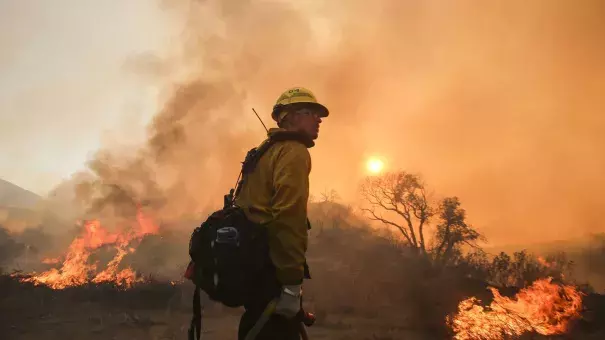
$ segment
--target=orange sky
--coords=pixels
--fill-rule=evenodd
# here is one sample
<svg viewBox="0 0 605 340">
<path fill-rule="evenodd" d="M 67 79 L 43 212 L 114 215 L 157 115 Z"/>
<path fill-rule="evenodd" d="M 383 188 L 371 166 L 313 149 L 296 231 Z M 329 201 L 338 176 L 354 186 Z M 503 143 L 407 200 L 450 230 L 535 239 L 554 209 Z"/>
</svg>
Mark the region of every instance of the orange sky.
<svg viewBox="0 0 605 340">
<path fill-rule="evenodd" d="M 601 193 L 605 188 L 604 116 L 605 52 L 605 5 L 598 1 L 535 1 L 445 2 L 435 1 L 310 1 L 305 3 L 284 1 L 203 1 L 175 0 L 162 2 L 166 21 L 183 23 L 185 29 L 173 38 L 167 53 L 160 58 L 129 58 L 129 66 L 150 82 L 163 84 L 159 99 L 162 104 L 149 129 L 152 142 L 136 154 L 136 163 L 102 157 L 98 165 L 113 165 L 102 171 L 104 181 L 131 187 L 142 196 L 164 197 L 167 201 L 166 214 L 175 217 L 217 207 L 235 179 L 244 152 L 262 139 L 265 132 L 250 109 L 254 106 L 266 123 L 270 123 L 269 109 L 282 90 L 295 85 L 309 87 L 332 111 L 322 125 L 319 140 L 313 150 L 312 192 L 317 193 L 326 188 L 335 188 L 345 200 L 353 200 L 369 156 L 383 156 L 387 169 L 401 169 L 421 173 L 437 195 L 459 195 L 471 221 L 495 244 L 543 241 L 576 236 L 590 232 L 604 231 Z M 116 171 L 118 162 L 124 170 Z"/>
</svg>

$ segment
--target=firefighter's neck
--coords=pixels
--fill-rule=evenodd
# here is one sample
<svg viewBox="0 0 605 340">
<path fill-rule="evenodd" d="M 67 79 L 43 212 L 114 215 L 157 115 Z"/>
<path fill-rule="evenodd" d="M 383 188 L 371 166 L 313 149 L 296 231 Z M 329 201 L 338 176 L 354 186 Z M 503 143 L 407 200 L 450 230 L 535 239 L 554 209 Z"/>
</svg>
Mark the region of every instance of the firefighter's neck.
<svg viewBox="0 0 605 340">
<path fill-rule="evenodd" d="M 295 126 L 290 126 L 282 128 L 286 131 L 291 132 L 303 135 L 306 137 L 310 137 L 305 131 L 305 130 L 299 127 Z"/>
</svg>

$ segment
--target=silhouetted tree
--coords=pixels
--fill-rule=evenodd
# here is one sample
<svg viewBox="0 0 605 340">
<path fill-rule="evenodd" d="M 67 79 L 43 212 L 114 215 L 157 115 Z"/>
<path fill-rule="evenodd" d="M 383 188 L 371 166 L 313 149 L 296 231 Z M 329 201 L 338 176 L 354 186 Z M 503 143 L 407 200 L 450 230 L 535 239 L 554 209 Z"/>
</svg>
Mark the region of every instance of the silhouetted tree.
<svg viewBox="0 0 605 340">
<path fill-rule="evenodd" d="M 400 231 L 406 243 L 418 251 L 442 265 L 450 264 L 462 259 L 462 249 L 464 245 L 477 248 L 476 241 L 483 238 L 473 227 L 466 222 L 466 213 L 457 197 L 445 197 L 437 207 L 433 207 L 429 201 L 426 188 L 419 176 L 401 171 L 367 178 L 361 187 L 361 194 L 369 204 L 369 208 L 362 208 L 372 220 L 379 221 Z M 437 224 L 432 226 L 430 233 L 426 231 L 435 217 L 437 217 Z M 431 248 L 426 241 L 428 235 L 432 238 Z"/>
<path fill-rule="evenodd" d="M 460 208 L 460 203 L 458 197 L 447 197 L 441 201 L 439 209 L 439 215 L 440 223 L 438 224 L 435 236 L 436 246 L 433 250 L 433 254 L 436 260 L 444 264 L 461 255 L 461 245 L 467 245 L 477 249 L 476 241 L 482 236 L 466 222 L 466 213 L 464 209 Z"/>
<path fill-rule="evenodd" d="M 332 190 L 325 189 L 321 194 L 320 192 L 321 200 L 320 202 L 329 202 L 333 203 L 340 199 L 340 197 L 336 190 L 334 189 L 330 189 Z"/>
<path fill-rule="evenodd" d="M 322 234 L 324 227 L 330 226 L 337 229 L 341 224 L 342 220 L 351 213 L 351 207 L 342 205 L 338 203 L 340 196 L 335 189 L 327 189 L 327 188 L 317 196 L 310 194 L 309 199 L 308 213 L 312 228 L 316 230 L 314 235 L 318 236 Z"/>
<path fill-rule="evenodd" d="M 361 188 L 361 192 L 365 200 L 369 203 L 370 207 L 361 209 L 369 214 L 369 218 L 397 228 L 409 245 L 426 255 L 427 249 L 425 240 L 424 229 L 435 212 L 428 203 L 427 196 L 424 185 L 418 176 L 402 171 L 395 173 L 387 173 L 381 176 L 367 177 Z M 383 213 L 388 213 L 391 217 L 385 217 Z"/>
<path fill-rule="evenodd" d="M 513 257 L 503 252 L 493 258 L 487 270 L 487 280 L 493 284 L 501 287 L 508 286 L 524 287 L 529 285 L 538 279 L 550 277 L 562 282 L 572 276 L 572 271 L 574 263 L 568 259 L 566 254 L 561 252 L 552 254 L 545 257 L 537 256 L 525 250 L 513 252 Z"/>
</svg>

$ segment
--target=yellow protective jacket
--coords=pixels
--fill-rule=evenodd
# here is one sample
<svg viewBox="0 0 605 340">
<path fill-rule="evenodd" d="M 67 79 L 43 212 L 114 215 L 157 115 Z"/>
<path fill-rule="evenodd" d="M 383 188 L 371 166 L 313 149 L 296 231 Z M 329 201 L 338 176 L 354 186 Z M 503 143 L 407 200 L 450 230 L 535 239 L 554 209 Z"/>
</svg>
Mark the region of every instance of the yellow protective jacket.
<svg viewBox="0 0 605 340">
<path fill-rule="evenodd" d="M 314 146 L 313 141 L 303 136 L 298 136 L 300 140 L 286 140 L 278 141 L 268 149 L 258 162 L 254 170 L 245 177 L 234 203 L 242 208 L 248 219 L 266 227 L 268 232 L 270 257 L 276 268 L 278 281 L 284 285 L 301 284 L 305 273 L 306 259 L 305 255 L 308 242 L 307 205 L 309 194 L 309 176 L 311 169 L 311 160 L 308 148 Z M 282 129 L 273 128 L 268 131 L 268 137 L 294 133 Z"/>
</svg>

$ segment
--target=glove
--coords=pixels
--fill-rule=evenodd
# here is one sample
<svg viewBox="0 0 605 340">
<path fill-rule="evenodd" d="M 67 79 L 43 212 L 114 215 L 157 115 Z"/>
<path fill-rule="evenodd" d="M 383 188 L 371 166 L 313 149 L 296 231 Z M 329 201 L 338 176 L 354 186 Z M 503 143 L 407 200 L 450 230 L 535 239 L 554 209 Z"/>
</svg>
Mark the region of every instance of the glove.
<svg viewBox="0 0 605 340">
<path fill-rule="evenodd" d="M 289 319 L 293 318 L 297 315 L 301 308 L 301 297 L 302 293 L 301 289 L 301 285 L 285 285 L 282 289 L 281 294 L 276 306 L 275 313 L 284 316 Z"/>
</svg>

